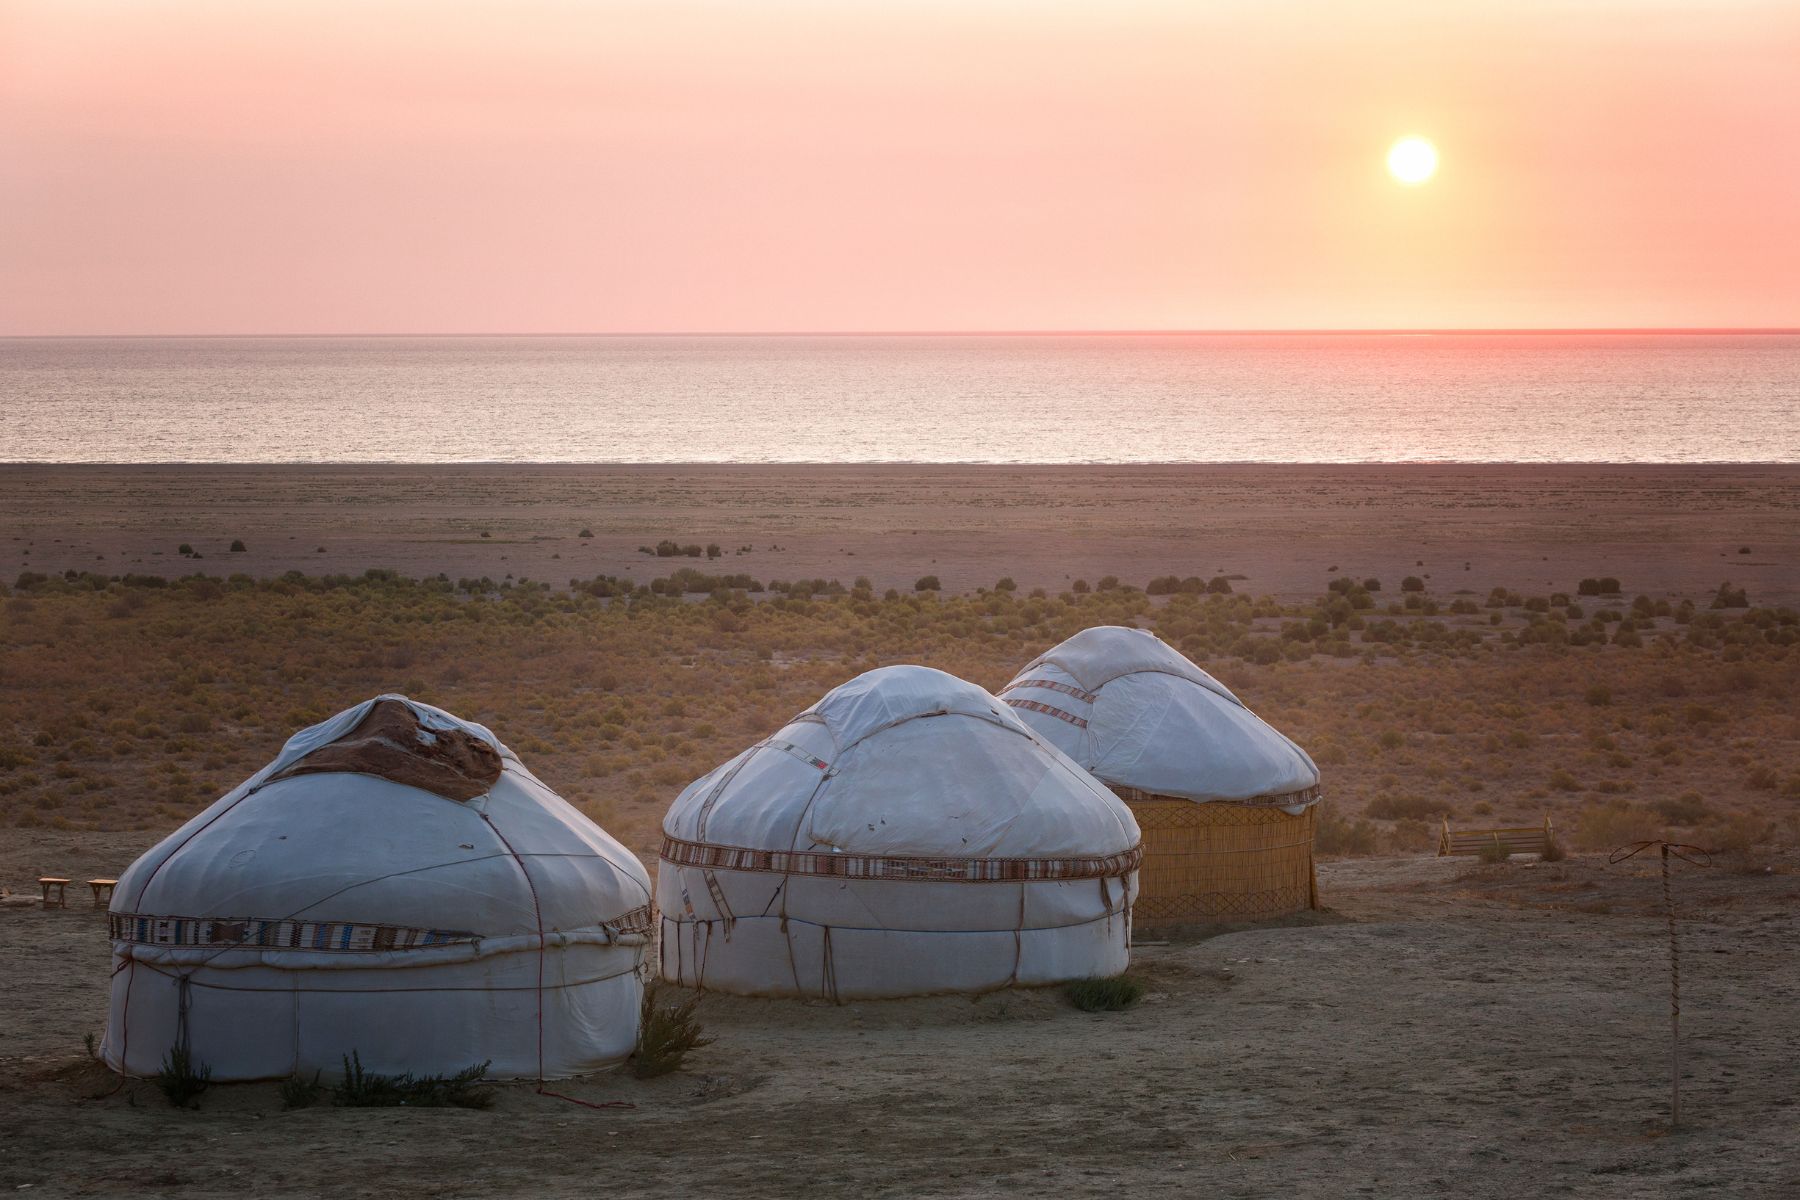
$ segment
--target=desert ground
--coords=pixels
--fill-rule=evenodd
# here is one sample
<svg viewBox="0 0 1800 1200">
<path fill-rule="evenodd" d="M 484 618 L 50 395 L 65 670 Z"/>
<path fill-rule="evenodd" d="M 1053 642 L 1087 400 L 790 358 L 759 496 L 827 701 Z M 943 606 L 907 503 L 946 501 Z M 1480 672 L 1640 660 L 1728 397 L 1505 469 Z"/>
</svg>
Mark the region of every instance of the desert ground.
<svg viewBox="0 0 1800 1200">
<path fill-rule="evenodd" d="M 493 1110 L 283 1109 L 274 1084 L 214 1085 L 193 1113 L 172 1110 L 150 1082 L 119 1083 L 85 1056 L 81 1037 L 102 1024 L 108 956 L 101 915 L 91 909 L 0 911 L 0 993 L 9 1016 L 0 1050 L 0 1185 L 38 1195 L 417 1195 L 872 1196 L 1148 1195 L 1786 1197 L 1800 1189 L 1800 1119 L 1793 1064 L 1800 1051 L 1800 886 L 1785 855 L 1766 873 L 1687 867 L 1675 881 L 1683 916 L 1684 1127 L 1667 1129 L 1667 938 L 1653 866 L 1578 855 L 1560 863 L 1487 865 L 1412 856 L 1326 862 L 1319 881 L 1332 910 L 1305 921 L 1137 948 L 1133 970 L 1151 991 L 1125 1013 L 1082 1014 L 1051 990 L 833 1006 L 707 996 L 699 1011 L 715 1043 L 694 1052 L 683 1072 L 644 1082 L 616 1073 L 556 1086 L 570 1096 L 637 1106 L 597 1112 L 508 1083 Z M 9 840 L 0 862 L 10 877 L 52 857 L 83 873 L 113 863 L 140 844 L 131 838 L 30 833 Z"/>
<path fill-rule="evenodd" d="M 0 891 L 0 1184 L 36 1194 L 374 1194 L 399 1174 L 420 1194 L 877 1195 L 1148 1194 L 1786 1196 L 1800 1191 L 1794 1054 L 1800 1041 L 1800 713 L 1800 470 L 1775 467 L 1452 467 L 1288 468 L 0 468 L 0 550 L 17 555 L 0 588 Z M 558 1090 L 637 1107 L 595 1111 L 506 1084 L 493 1111 L 284 1110 L 274 1085 L 214 1086 L 197 1112 L 175 1112 L 149 1082 L 116 1082 L 83 1049 L 104 1018 L 109 952 L 84 887 L 66 912 L 35 907 L 36 875 L 114 875 L 155 840 L 266 761 L 295 729 L 381 691 L 400 690 L 488 724 L 544 779 L 651 863 L 662 812 L 680 788 L 862 669 L 922 661 L 995 688 L 1056 640 L 1099 622 L 1154 628 L 1314 753 L 1326 780 L 1318 843 L 1323 912 L 1276 925 L 1144 938 L 1133 959 L 1150 995 L 1125 1013 L 1082 1014 L 1054 990 L 837 1007 L 705 997 L 700 1013 L 716 1041 L 662 1080 L 599 1076 Z M 1656 836 L 1708 847 L 1713 866 L 1681 866 L 1685 1128 L 1667 1129 L 1668 942 L 1653 863 L 1606 864 L 1612 847 Z M 1432 856 L 1439 824 L 1532 824 L 1549 815 L 1569 858 L 1484 865 Z M 700 557 L 655 554 L 658 541 L 701 547 Z"/>
</svg>

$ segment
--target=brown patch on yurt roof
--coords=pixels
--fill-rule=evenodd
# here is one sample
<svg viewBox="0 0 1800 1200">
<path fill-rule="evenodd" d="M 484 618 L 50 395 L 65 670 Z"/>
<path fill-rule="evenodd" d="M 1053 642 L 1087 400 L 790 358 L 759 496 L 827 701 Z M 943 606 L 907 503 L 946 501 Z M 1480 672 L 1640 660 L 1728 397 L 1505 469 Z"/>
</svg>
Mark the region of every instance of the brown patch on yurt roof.
<svg viewBox="0 0 1800 1200">
<path fill-rule="evenodd" d="M 372 775 L 460 802 L 488 793 L 503 771 L 499 754 L 487 741 L 462 730 L 430 730 L 422 726 L 410 707 L 396 700 L 377 701 L 363 721 L 345 737 L 312 751 L 275 776 L 270 781 L 315 773 L 347 772 Z"/>
</svg>

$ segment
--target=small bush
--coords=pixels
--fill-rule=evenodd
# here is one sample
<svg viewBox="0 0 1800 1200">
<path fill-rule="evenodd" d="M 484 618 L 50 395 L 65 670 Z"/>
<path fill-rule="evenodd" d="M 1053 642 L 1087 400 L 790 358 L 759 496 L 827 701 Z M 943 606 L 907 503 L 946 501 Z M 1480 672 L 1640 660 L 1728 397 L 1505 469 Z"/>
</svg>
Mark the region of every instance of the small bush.
<svg viewBox="0 0 1800 1200">
<path fill-rule="evenodd" d="M 230 552 L 247 552 L 247 548 L 245 544 L 242 540 L 233 540 L 229 548 Z"/>
<path fill-rule="evenodd" d="M 1085 1012 L 1110 1012 L 1123 1011 L 1138 1002 L 1146 991 L 1143 984 L 1129 975 L 1121 975 L 1109 978 L 1092 978 L 1075 981 L 1065 987 L 1065 995 L 1073 1006 Z"/>
<path fill-rule="evenodd" d="M 939 578 L 934 575 L 927 575 L 915 580 L 914 592 L 941 591 L 941 584 Z"/>
<path fill-rule="evenodd" d="M 1403 592 L 1417 593 L 1425 591 L 1425 582 L 1418 576 L 1408 576 L 1402 579 L 1401 588 Z"/>
<path fill-rule="evenodd" d="M 323 1089 L 319 1081 L 319 1072 L 316 1071 L 310 1081 L 296 1073 L 281 1083 L 279 1090 L 284 1109 L 296 1109 L 309 1107 L 315 1103 Z"/>
<path fill-rule="evenodd" d="M 210 1066 L 192 1062 L 188 1049 L 178 1046 L 170 1049 L 163 1061 L 162 1068 L 154 1080 L 172 1106 L 179 1108 L 198 1108 L 198 1097 L 208 1089 L 212 1072 Z"/>
<path fill-rule="evenodd" d="M 695 1015 L 700 1000 L 697 994 L 676 1005 L 666 1006 L 657 1003 L 658 985 L 652 984 L 645 988 L 642 1004 L 642 1019 L 638 1046 L 630 1061 L 630 1072 L 638 1079 L 654 1078 L 678 1070 L 691 1050 L 710 1044 L 714 1039 L 703 1036 L 703 1029 Z"/>
<path fill-rule="evenodd" d="M 1356 856 L 1373 854 L 1377 846 L 1377 830 L 1369 821 L 1360 819 L 1352 822 L 1338 815 L 1329 804 L 1320 804 L 1318 810 L 1315 831 L 1315 849 L 1322 855 Z"/>
<path fill-rule="evenodd" d="M 354 1051 L 344 1061 L 344 1077 L 332 1090 L 333 1105 L 344 1107 L 437 1107 L 452 1106 L 476 1109 L 487 1109 L 495 1102 L 492 1090 L 477 1086 L 491 1064 L 487 1060 L 449 1076 L 436 1075 L 416 1077 L 409 1072 L 396 1075 L 387 1075 L 365 1071 L 361 1066 L 359 1054 Z"/>
<path fill-rule="evenodd" d="M 1419 820 L 1449 814 L 1454 807 L 1444 800 L 1418 796 L 1400 795 L 1394 796 L 1380 795 L 1370 802 L 1366 809 L 1366 815 L 1372 818 L 1388 820 Z"/>
<path fill-rule="evenodd" d="M 1477 855 L 1478 861 L 1485 864 L 1492 864 L 1503 863 L 1510 860 L 1511 854 L 1497 837 L 1481 847 Z"/>
<path fill-rule="evenodd" d="M 578 534 L 578 538 L 590 539 L 594 536 L 591 529 L 584 527 Z"/>
<path fill-rule="evenodd" d="M 1566 858 L 1566 853 L 1560 841 L 1553 836 L 1548 839 L 1540 856 L 1540 861 L 1547 862 L 1560 862 Z"/>
<path fill-rule="evenodd" d="M 1595 684 L 1587 688 L 1585 694 L 1586 702 L 1591 706 L 1609 706 L 1612 701 L 1612 690 L 1604 684 Z"/>
<path fill-rule="evenodd" d="M 1654 801 L 1651 807 L 1668 824 L 1678 826 L 1691 826 L 1698 825 L 1712 815 L 1712 811 L 1698 792 L 1688 791 L 1675 798 L 1665 798 Z"/>
</svg>

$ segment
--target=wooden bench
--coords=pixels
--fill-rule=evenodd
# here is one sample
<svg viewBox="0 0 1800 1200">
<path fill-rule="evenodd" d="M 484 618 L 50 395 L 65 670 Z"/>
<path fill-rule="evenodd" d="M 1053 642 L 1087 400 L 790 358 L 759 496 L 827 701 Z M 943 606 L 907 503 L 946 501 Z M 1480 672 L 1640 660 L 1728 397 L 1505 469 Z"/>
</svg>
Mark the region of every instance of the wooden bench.
<svg viewBox="0 0 1800 1200">
<path fill-rule="evenodd" d="M 1542 857 L 1553 843 L 1554 839 L 1550 818 L 1546 814 L 1542 826 L 1452 830 L 1446 817 L 1443 821 L 1438 856 L 1478 856 L 1497 846 L 1508 854 L 1535 854 Z"/>
<path fill-rule="evenodd" d="M 56 893 L 55 907 L 66 907 L 66 896 L 65 889 L 72 879 L 61 877 L 45 876 L 38 879 L 42 894 L 42 906 L 47 909 L 52 907 L 51 890 L 54 886 Z"/>
<path fill-rule="evenodd" d="M 94 878 L 86 881 L 93 893 L 93 903 L 95 908 L 106 908 L 118 880 L 107 878 Z"/>
</svg>

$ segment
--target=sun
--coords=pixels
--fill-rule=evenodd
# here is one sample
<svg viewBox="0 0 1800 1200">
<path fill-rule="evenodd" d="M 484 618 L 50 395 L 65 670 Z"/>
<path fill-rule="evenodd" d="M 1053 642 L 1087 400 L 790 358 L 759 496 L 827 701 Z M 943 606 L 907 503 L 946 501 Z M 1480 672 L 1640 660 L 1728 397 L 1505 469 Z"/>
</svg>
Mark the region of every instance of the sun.
<svg viewBox="0 0 1800 1200">
<path fill-rule="evenodd" d="M 1415 186 L 1426 182 L 1435 174 L 1438 164 L 1438 152 L 1429 140 L 1418 136 L 1406 136 L 1395 142 L 1388 152 L 1387 165 L 1390 172 L 1397 181 L 1408 186 Z"/>
</svg>

